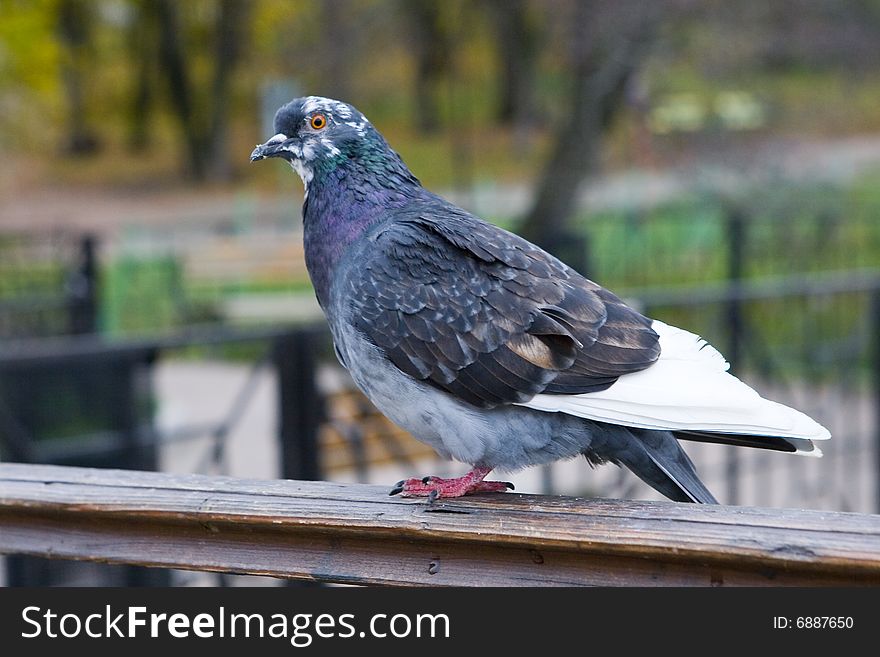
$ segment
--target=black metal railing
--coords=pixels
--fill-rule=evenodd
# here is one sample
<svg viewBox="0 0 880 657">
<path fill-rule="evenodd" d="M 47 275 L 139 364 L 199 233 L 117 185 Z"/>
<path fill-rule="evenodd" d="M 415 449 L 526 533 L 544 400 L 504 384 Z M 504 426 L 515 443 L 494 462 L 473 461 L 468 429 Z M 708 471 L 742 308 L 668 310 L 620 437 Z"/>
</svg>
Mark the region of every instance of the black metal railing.
<svg viewBox="0 0 880 657">
<path fill-rule="evenodd" d="M 94 235 L 63 231 L 7 233 L 0 235 L 0 339 L 90 333 L 98 330 L 99 296 L 98 238 Z"/>
<path fill-rule="evenodd" d="M 208 444 L 194 472 L 221 474 L 226 473 L 228 438 L 250 404 L 262 373 L 271 368 L 274 372 L 280 466 L 278 474 L 285 479 L 317 480 L 321 475 L 317 443 L 319 428 L 324 419 L 323 402 L 316 388 L 316 349 L 326 330 L 322 327 L 277 327 L 248 329 L 206 325 L 150 338 L 109 340 L 97 334 L 0 342 L 0 459 L 22 462 L 145 470 L 158 470 L 160 449 L 175 443 L 208 438 Z M 162 358 L 197 348 L 228 348 L 247 344 L 263 346 L 256 349 L 247 375 L 228 405 L 214 421 L 179 425 L 163 431 L 154 423 L 152 373 Z M 47 564 L 22 557 L 9 562 L 8 581 L 14 584 L 48 584 L 71 580 L 60 564 Z M 129 584 L 160 584 L 170 582 L 168 573 L 131 568 L 121 571 L 122 580 L 109 580 Z"/>
</svg>

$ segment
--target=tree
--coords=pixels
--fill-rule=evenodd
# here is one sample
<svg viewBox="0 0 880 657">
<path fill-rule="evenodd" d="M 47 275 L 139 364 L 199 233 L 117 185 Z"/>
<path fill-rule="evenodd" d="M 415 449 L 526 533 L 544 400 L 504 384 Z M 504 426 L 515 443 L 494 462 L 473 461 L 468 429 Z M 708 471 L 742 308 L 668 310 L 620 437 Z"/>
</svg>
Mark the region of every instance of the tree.
<svg viewBox="0 0 880 657">
<path fill-rule="evenodd" d="M 529 4 L 527 0 L 486 0 L 495 30 L 500 68 L 500 93 L 497 115 L 501 122 L 523 127 L 533 120 L 535 107 L 534 88 L 539 41 L 538 31 L 529 11 Z"/>
<path fill-rule="evenodd" d="M 320 4 L 320 18 L 325 42 L 333 46 L 322 50 L 322 66 L 326 88 L 323 94 L 331 97 L 344 99 L 351 97 L 352 91 L 351 78 L 352 62 L 357 56 L 357 31 L 352 24 L 356 8 L 350 0 L 323 0 Z"/>
<path fill-rule="evenodd" d="M 93 129 L 89 123 L 86 107 L 88 68 L 94 61 L 92 39 L 94 17 L 93 12 L 94 6 L 85 0 L 61 0 L 57 6 L 57 23 L 59 40 L 63 47 L 61 74 L 64 92 L 66 97 L 68 123 L 65 135 L 64 151 L 72 155 L 85 155 L 93 153 L 98 150 L 98 140 Z"/>
<path fill-rule="evenodd" d="M 657 30 L 660 13 L 653 3 L 630 0 L 607 4 L 596 0 L 582 0 L 575 3 L 573 11 L 570 62 L 572 73 L 572 87 L 567 116 L 561 123 L 556 133 L 551 154 L 537 189 L 536 199 L 522 226 L 521 232 L 528 238 L 547 249 L 556 250 L 569 239 L 567 224 L 575 211 L 578 196 L 584 180 L 597 171 L 602 137 L 624 104 L 627 85 L 647 57 Z"/>
<path fill-rule="evenodd" d="M 442 85 L 450 73 L 453 50 L 452 39 L 447 26 L 444 22 L 444 9 L 447 4 L 431 0 L 404 0 L 401 6 L 406 10 L 414 29 L 415 39 L 416 77 L 415 82 L 416 118 L 418 126 L 423 132 L 434 132 L 440 127 L 440 101 Z"/>
<path fill-rule="evenodd" d="M 228 128 L 233 72 L 242 57 L 250 4 L 249 0 L 221 0 L 216 24 L 215 67 L 206 117 L 207 133 L 205 137 L 207 144 L 206 168 L 209 179 L 226 180 L 230 178 L 232 169 L 229 153 Z"/>
<path fill-rule="evenodd" d="M 184 135 L 190 174 L 196 180 L 224 180 L 229 178 L 232 170 L 228 152 L 228 122 L 232 75 L 241 57 L 250 4 L 247 0 L 218 0 L 214 27 L 213 71 L 209 87 L 199 100 L 199 88 L 194 84 L 185 55 L 185 40 L 186 32 L 181 13 L 181 4 L 172 0 L 155 0 L 149 5 L 155 13 L 160 35 L 158 49 L 162 72 L 168 87 L 172 107 Z"/>
<path fill-rule="evenodd" d="M 157 73 L 157 33 L 155 17 L 147 6 L 148 0 L 135 0 L 133 4 L 134 14 L 128 32 L 128 43 L 130 63 L 134 73 L 132 77 L 134 85 L 129 106 L 129 130 L 128 143 L 131 150 L 137 152 L 145 151 L 150 144 L 149 122 L 155 103 L 155 84 Z"/>
</svg>

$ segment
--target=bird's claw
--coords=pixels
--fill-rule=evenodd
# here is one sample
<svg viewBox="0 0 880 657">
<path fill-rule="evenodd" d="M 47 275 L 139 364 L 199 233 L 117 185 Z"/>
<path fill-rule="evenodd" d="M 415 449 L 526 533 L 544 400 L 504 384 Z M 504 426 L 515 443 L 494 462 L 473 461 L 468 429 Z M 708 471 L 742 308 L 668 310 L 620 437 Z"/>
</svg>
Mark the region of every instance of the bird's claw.
<svg viewBox="0 0 880 657">
<path fill-rule="evenodd" d="M 476 478 L 469 474 L 459 478 L 445 479 L 433 476 L 426 476 L 422 478 L 413 478 L 397 482 L 388 494 L 394 496 L 399 494 L 403 497 L 426 497 L 429 504 L 440 498 L 448 498 L 483 492 L 502 492 L 515 489 L 514 484 L 510 482 L 490 481 L 484 481 Z"/>
</svg>

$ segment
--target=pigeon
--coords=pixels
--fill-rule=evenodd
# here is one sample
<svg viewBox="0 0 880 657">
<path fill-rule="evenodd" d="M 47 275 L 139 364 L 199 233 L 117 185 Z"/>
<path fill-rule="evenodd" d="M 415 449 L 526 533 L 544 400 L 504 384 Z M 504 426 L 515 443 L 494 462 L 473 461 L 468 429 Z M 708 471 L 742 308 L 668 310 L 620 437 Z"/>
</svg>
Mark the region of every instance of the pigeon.
<svg viewBox="0 0 880 657">
<path fill-rule="evenodd" d="M 292 100 L 276 111 L 274 135 L 252 151 L 251 162 L 276 157 L 288 161 L 304 183 L 303 234 L 306 265 L 319 303 L 328 321 L 337 357 L 361 390 L 384 415 L 443 456 L 472 466 L 468 473 L 458 478 L 416 477 L 396 483 L 390 494 L 433 499 L 512 489 L 510 482 L 485 480 L 493 469 L 509 471 L 581 456 L 592 466 L 609 463 L 624 466 L 671 501 L 717 504 L 678 441 L 691 440 L 820 456 L 816 442 L 830 438 L 830 432 L 802 412 L 766 399 L 730 373 L 724 357 L 698 335 L 642 315 L 613 294 L 529 241 L 483 220 L 424 188 L 369 120 L 351 104 L 312 95 Z"/>
</svg>

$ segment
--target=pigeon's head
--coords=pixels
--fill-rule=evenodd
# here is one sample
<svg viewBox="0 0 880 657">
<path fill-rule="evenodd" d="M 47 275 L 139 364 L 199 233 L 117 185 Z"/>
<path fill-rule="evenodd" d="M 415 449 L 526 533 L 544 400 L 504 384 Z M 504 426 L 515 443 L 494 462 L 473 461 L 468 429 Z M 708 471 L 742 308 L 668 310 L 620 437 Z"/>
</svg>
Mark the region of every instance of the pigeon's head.
<svg viewBox="0 0 880 657">
<path fill-rule="evenodd" d="M 385 142 L 360 111 L 347 103 L 317 96 L 310 96 L 295 99 L 280 108 L 275 116 L 274 127 L 276 134 L 263 144 L 256 146 L 251 155 L 251 162 L 271 157 L 279 157 L 287 160 L 307 185 L 319 172 L 331 170 L 344 161 L 362 156 L 366 151 L 386 149 Z"/>
</svg>

